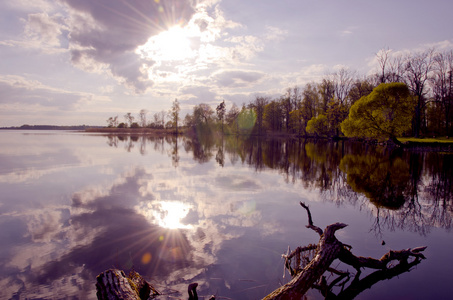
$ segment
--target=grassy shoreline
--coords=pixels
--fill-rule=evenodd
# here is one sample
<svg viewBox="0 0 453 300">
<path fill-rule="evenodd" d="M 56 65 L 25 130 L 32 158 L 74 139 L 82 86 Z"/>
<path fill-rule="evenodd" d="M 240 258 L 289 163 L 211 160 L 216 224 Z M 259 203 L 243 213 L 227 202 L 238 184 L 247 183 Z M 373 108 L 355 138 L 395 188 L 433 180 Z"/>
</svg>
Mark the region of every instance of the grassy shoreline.
<svg viewBox="0 0 453 300">
<path fill-rule="evenodd" d="M 453 144 L 453 139 L 445 138 L 417 138 L 412 137 L 408 138 L 398 138 L 399 141 L 403 143 L 418 143 L 422 144 L 427 143 L 446 143 Z"/>
</svg>

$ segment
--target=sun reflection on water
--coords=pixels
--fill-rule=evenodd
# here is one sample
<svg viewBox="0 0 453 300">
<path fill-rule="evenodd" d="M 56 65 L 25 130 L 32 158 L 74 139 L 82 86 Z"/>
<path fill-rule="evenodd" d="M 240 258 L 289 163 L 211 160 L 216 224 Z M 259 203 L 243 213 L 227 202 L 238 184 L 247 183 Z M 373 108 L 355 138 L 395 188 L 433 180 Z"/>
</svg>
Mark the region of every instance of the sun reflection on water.
<svg viewBox="0 0 453 300">
<path fill-rule="evenodd" d="M 192 206 L 186 203 L 179 201 L 160 201 L 156 202 L 152 202 L 144 203 L 140 204 L 137 209 L 139 213 L 143 215 L 152 223 L 164 228 L 171 229 L 189 229 L 193 227 L 191 224 L 183 224 L 182 221 L 187 215 L 192 207 Z"/>
</svg>

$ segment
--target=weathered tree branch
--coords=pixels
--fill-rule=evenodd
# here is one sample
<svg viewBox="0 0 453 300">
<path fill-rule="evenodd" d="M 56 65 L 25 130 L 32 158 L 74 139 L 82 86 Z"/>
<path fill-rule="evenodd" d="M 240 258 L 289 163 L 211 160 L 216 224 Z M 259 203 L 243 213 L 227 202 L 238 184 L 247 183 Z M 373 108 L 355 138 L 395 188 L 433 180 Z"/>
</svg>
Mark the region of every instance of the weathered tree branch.
<svg viewBox="0 0 453 300">
<path fill-rule="evenodd" d="M 407 263 L 401 262 L 394 266 L 388 269 L 384 269 L 376 271 L 367 276 L 360 280 L 354 279 L 350 285 L 345 289 L 340 292 L 333 298 L 342 299 L 353 299 L 357 296 L 362 292 L 370 288 L 375 284 L 383 280 L 387 280 L 400 275 L 411 270 L 411 268 L 420 263 L 422 260 L 418 258 L 411 262 Z M 358 279 L 359 273 L 356 276 Z"/>
<path fill-rule="evenodd" d="M 306 205 L 302 202 L 300 202 L 300 205 L 307 211 L 308 219 L 308 225 L 306 227 L 311 229 L 318 233 L 321 236 L 323 233 L 322 229 L 318 227 L 313 225 L 313 223 L 311 213 L 307 205 Z"/>
<path fill-rule="evenodd" d="M 340 223 L 335 223 L 330 225 L 323 231 L 318 227 L 314 225 L 309 208 L 304 203 L 300 202 L 300 204 L 307 212 L 309 224 L 305 227 L 312 229 L 320 235 L 320 239 L 318 243 L 315 257 L 310 261 L 311 262 L 289 282 L 283 286 L 277 289 L 265 297 L 264 299 L 301 299 L 303 295 L 307 292 L 330 266 L 331 264 L 338 256 L 343 247 L 342 243 L 337 240 L 334 234 L 338 230 L 347 226 L 346 224 Z"/>
<path fill-rule="evenodd" d="M 375 258 L 357 256 L 353 255 L 349 250 L 343 249 L 340 254 L 338 258 L 343 262 L 354 267 L 358 272 L 362 268 L 382 269 L 386 269 L 389 262 L 397 259 L 400 263 L 405 262 L 411 257 L 419 259 L 425 259 L 424 255 L 420 252 L 424 251 L 427 247 L 417 247 L 417 248 L 395 251 L 391 250 L 379 259 L 373 259 Z"/>
<path fill-rule="evenodd" d="M 336 231 L 347 226 L 345 223 L 335 223 L 327 226 L 323 232 L 318 226 L 314 226 L 309 207 L 300 201 L 300 205 L 307 211 L 308 219 L 308 224 L 306 227 L 312 229 L 321 236 L 316 249 L 316 254 L 310 262 L 300 272 L 293 275 L 294 270 L 289 269 L 294 278 L 288 283 L 272 292 L 263 299 L 301 299 L 304 294 L 312 287 L 318 287 L 325 296 L 335 296 L 330 290 L 345 277 L 348 277 L 348 273 L 339 272 L 339 278 L 335 279 L 329 286 L 322 275 L 327 271 L 334 260 L 338 258 L 343 262 L 352 266 L 358 271 L 356 277 L 358 278 L 361 268 L 367 267 L 386 271 L 389 261 L 398 260 L 400 266 L 412 266 L 414 262 L 408 263 L 409 257 L 414 257 L 417 264 L 420 260 L 425 258 L 420 252 L 424 251 L 427 247 L 421 247 L 397 251 L 390 251 L 379 259 L 354 256 L 350 251 L 351 247 L 340 242 L 335 236 Z M 290 259 L 297 254 L 299 255 L 302 249 L 312 249 L 312 245 L 305 247 L 299 247 L 289 255 L 285 255 L 285 265 L 290 266 Z M 394 271 L 403 273 L 404 268 Z"/>
</svg>

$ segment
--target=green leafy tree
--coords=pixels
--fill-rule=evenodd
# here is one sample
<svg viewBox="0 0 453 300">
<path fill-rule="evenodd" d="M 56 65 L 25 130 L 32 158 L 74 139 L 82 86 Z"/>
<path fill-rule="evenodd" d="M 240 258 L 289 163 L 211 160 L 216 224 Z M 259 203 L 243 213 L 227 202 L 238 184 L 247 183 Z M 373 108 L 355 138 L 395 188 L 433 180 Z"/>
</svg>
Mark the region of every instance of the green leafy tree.
<svg viewBox="0 0 453 300">
<path fill-rule="evenodd" d="M 241 134 L 250 134 L 253 129 L 255 125 L 257 120 L 257 116 L 255 110 L 251 108 L 246 108 L 244 104 L 238 116 L 237 121 L 239 130 Z"/>
<path fill-rule="evenodd" d="M 314 134 L 318 136 L 323 136 L 328 134 L 329 132 L 329 128 L 328 119 L 326 115 L 325 114 L 321 114 L 316 117 L 314 117 L 307 122 L 306 132 L 312 134 Z"/>
<path fill-rule="evenodd" d="M 272 131 L 278 131 L 282 129 L 282 126 L 284 118 L 284 112 L 282 111 L 282 107 L 279 102 L 275 101 L 271 101 L 270 103 L 265 106 L 264 113 L 264 124 L 266 128 Z"/>
<path fill-rule="evenodd" d="M 302 110 L 300 109 L 296 109 L 298 110 L 293 110 L 290 114 L 289 124 L 291 133 L 292 132 L 301 135 L 304 128 L 302 127 L 303 125 Z"/>
<path fill-rule="evenodd" d="M 302 100 L 300 112 L 300 117 L 302 120 L 301 126 L 304 131 L 308 124 L 308 121 L 312 119 L 316 115 L 320 101 L 320 96 L 317 90 L 317 87 L 315 83 L 308 83 L 305 87 L 302 96 Z"/>
<path fill-rule="evenodd" d="M 346 106 L 338 101 L 331 100 L 328 104 L 328 108 L 326 112 L 326 114 L 328 125 L 327 131 L 330 136 L 339 136 L 340 126 L 341 122 L 347 117 L 348 113 Z"/>
<path fill-rule="evenodd" d="M 410 169 L 408 164 L 399 157 L 395 157 L 391 156 L 390 159 L 377 153 L 373 155 L 345 155 L 341 160 L 340 165 L 340 169 L 347 175 L 346 180 L 350 187 L 355 191 L 363 194 L 377 207 L 383 207 L 393 209 L 398 209 L 403 205 L 408 197 L 408 182 L 410 179 Z"/>
<path fill-rule="evenodd" d="M 367 96 L 362 97 L 351 107 L 348 118 L 341 123 L 341 129 L 344 134 L 349 137 L 355 137 L 374 138 L 382 140 L 391 138 L 396 144 L 400 144 L 396 137 L 401 135 L 406 131 L 411 128 L 411 120 L 413 116 L 414 104 L 407 85 L 403 83 L 382 83 L 377 87 Z"/>
</svg>

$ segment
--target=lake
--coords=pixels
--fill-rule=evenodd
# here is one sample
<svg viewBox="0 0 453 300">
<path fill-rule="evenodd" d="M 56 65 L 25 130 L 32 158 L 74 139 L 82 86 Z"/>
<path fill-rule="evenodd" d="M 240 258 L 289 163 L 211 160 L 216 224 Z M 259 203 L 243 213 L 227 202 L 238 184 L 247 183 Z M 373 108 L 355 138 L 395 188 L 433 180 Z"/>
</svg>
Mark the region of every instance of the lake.
<svg viewBox="0 0 453 300">
<path fill-rule="evenodd" d="M 290 280 L 281 255 L 291 249 L 317 242 L 320 236 L 305 227 L 308 223 L 306 211 L 298 204 L 303 200 L 310 208 L 314 224 L 322 228 L 335 222 L 349 224 L 335 234 L 340 241 L 351 246 L 353 254 L 378 258 L 389 251 L 428 245 L 424 259 L 410 270 L 388 280 L 379 280 L 359 294 L 355 299 L 444 299 L 452 297 L 453 245 L 452 221 L 453 215 L 453 153 L 394 151 L 381 147 L 343 141 L 335 142 L 303 140 L 240 139 L 235 137 L 214 138 L 203 136 L 193 140 L 187 137 L 109 136 L 91 133 L 60 131 L 24 131 L 2 130 L 0 134 L 0 299 L 96 299 L 95 283 L 98 273 L 113 267 L 128 271 L 133 268 L 168 297 L 187 300 L 187 284 L 198 281 L 200 298 L 216 295 L 218 299 L 259 299 Z M 335 261 L 331 267 L 354 274 L 354 268 Z M 312 288 L 306 299 L 322 299 L 320 292 Z M 334 274 L 326 273 L 327 280 L 333 280 Z M 372 272 L 364 270 L 362 277 Z"/>
</svg>

